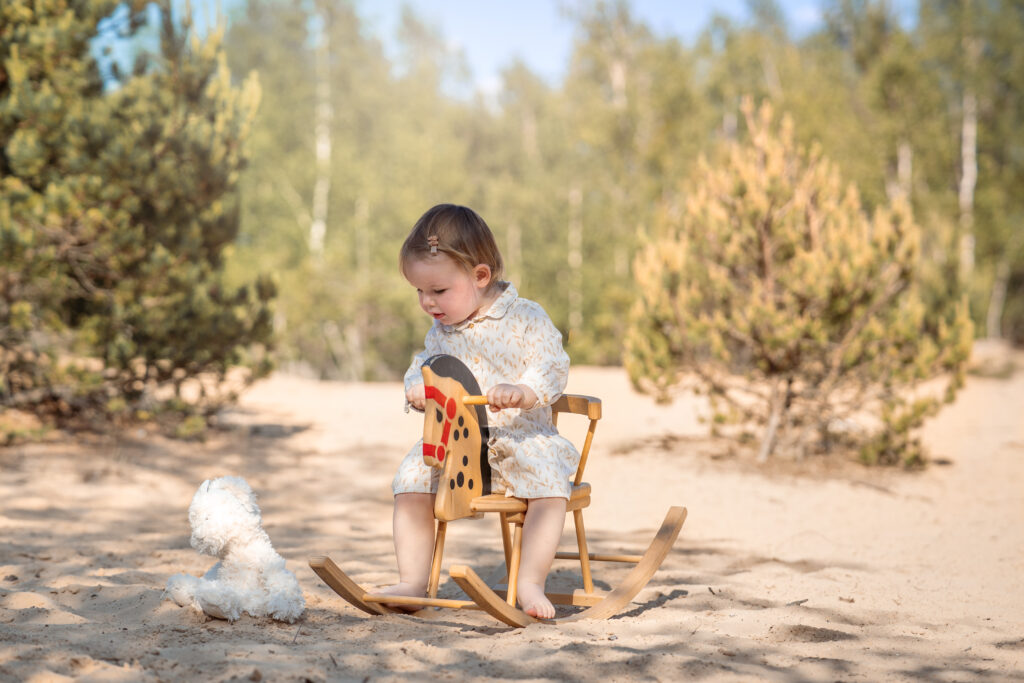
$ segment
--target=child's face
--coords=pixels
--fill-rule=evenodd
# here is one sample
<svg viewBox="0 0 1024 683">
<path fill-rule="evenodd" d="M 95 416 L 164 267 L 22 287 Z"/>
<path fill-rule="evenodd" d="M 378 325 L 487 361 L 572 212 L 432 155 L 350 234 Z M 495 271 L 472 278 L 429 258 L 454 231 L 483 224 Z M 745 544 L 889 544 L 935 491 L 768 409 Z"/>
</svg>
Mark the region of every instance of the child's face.
<svg viewBox="0 0 1024 683">
<path fill-rule="evenodd" d="M 491 278 L 490 267 L 478 264 L 472 271 L 468 271 L 444 253 L 413 260 L 405 266 L 405 275 L 411 285 L 417 289 L 420 305 L 427 314 L 446 325 L 457 324 L 473 316 L 487 301 L 487 293 Z"/>
</svg>

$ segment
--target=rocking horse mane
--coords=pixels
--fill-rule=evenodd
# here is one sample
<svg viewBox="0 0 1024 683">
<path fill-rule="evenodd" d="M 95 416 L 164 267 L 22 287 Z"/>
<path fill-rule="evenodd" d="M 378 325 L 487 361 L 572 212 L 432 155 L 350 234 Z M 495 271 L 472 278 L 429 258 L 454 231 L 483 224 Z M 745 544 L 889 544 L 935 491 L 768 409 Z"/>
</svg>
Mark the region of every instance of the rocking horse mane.
<svg viewBox="0 0 1024 683">
<path fill-rule="evenodd" d="M 437 354 L 427 359 L 422 367 L 429 367 L 437 377 L 448 378 L 459 384 L 463 390 L 461 395 L 479 395 L 483 393 L 475 377 L 466 365 L 453 356 L 446 354 Z M 487 411 L 485 405 L 472 405 L 466 407 L 475 410 L 481 434 L 486 442 L 489 430 L 488 426 Z"/>
</svg>

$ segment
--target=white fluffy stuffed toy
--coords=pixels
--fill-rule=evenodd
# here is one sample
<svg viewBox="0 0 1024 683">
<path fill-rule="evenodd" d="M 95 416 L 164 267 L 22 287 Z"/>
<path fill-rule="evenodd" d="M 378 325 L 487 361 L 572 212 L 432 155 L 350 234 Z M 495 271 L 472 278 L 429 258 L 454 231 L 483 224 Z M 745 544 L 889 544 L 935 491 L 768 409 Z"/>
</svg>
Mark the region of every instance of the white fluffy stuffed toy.
<svg viewBox="0 0 1024 683">
<path fill-rule="evenodd" d="M 285 560 L 276 552 L 261 525 L 261 517 L 254 493 L 243 478 L 227 476 L 203 482 L 195 494 L 189 508 L 192 547 L 200 553 L 218 557 L 219 561 L 201 578 L 186 574 L 176 574 L 168 580 L 166 592 L 179 606 L 190 606 L 215 618 L 236 620 L 245 612 L 255 617 L 268 616 L 277 620 L 292 622 L 303 613 L 305 602 L 295 575 L 285 567 Z"/>
</svg>

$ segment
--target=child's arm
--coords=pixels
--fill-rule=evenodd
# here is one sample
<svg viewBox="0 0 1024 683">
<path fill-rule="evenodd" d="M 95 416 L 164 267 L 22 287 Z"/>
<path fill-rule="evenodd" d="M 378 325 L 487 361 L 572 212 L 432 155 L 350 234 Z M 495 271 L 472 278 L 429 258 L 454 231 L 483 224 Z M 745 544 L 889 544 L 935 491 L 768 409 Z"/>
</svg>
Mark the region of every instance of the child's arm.
<svg viewBox="0 0 1024 683">
<path fill-rule="evenodd" d="M 424 382 L 422 374 L 422 365 L 430 356 L 425 349 L 415 354 L 404 377 L 405 395 L 405 413 L 411 408 L 419 412 L 423 412 L 425 405 L 425 395 Z"/>
<path fill-rule="evenodd" d="M 428 331 L 424 340 L 424 348 L 414 355 L 411 363 L 404 376 L 405 400 L 405 412 L 409 412 L 410 408 L 422 413 L 425 406 L 425 396 L 424 381 L 422 373 L 422 366 L 427 360 L 441 351 L 437 340 L 438 330 L 438 322 L 433 325 Z"/>
<path fill-rule="evenodd" d="M 507 390 L 516 389 L 522 393 L 521 399 L 513 395 L 509 399 L 517 404 L 502 405 L 503 408 L 519 408 L 526 410 L 554 403 L 565 389 L 569 374 L 569 357 L 562 345 L 562 336 L 540 304 L 531 301 L 523 311 L 521 319 L 515 323 L 518 329 L 509 335 L 521 344 L 524 369 L 516 383 L 496 386 L 493 391 L 503 387 Z"/>
</svg>

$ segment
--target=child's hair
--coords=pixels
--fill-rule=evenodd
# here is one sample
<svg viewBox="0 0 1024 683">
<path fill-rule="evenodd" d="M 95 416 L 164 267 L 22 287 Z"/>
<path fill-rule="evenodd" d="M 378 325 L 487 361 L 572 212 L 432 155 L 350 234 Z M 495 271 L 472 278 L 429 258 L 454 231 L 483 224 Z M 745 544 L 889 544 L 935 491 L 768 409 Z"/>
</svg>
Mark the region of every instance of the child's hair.
<svg viewBox="0 0 1024 683">
<path fill-rule="evenodd" d="M 481 264 L 490 267 L 492 284 L 499 281 L 503 273 L 503 261 L 492 232 L 482 218 L 470 208 L 451 204 L 439 204 L 426 211 L 416 223 L 401 248 L 399 258 L 400 271 L 406 275 L 406 266 L 411 260 L 428 258 L 434 253 L 444 253 L 469 271 Z"/>
</svg>

